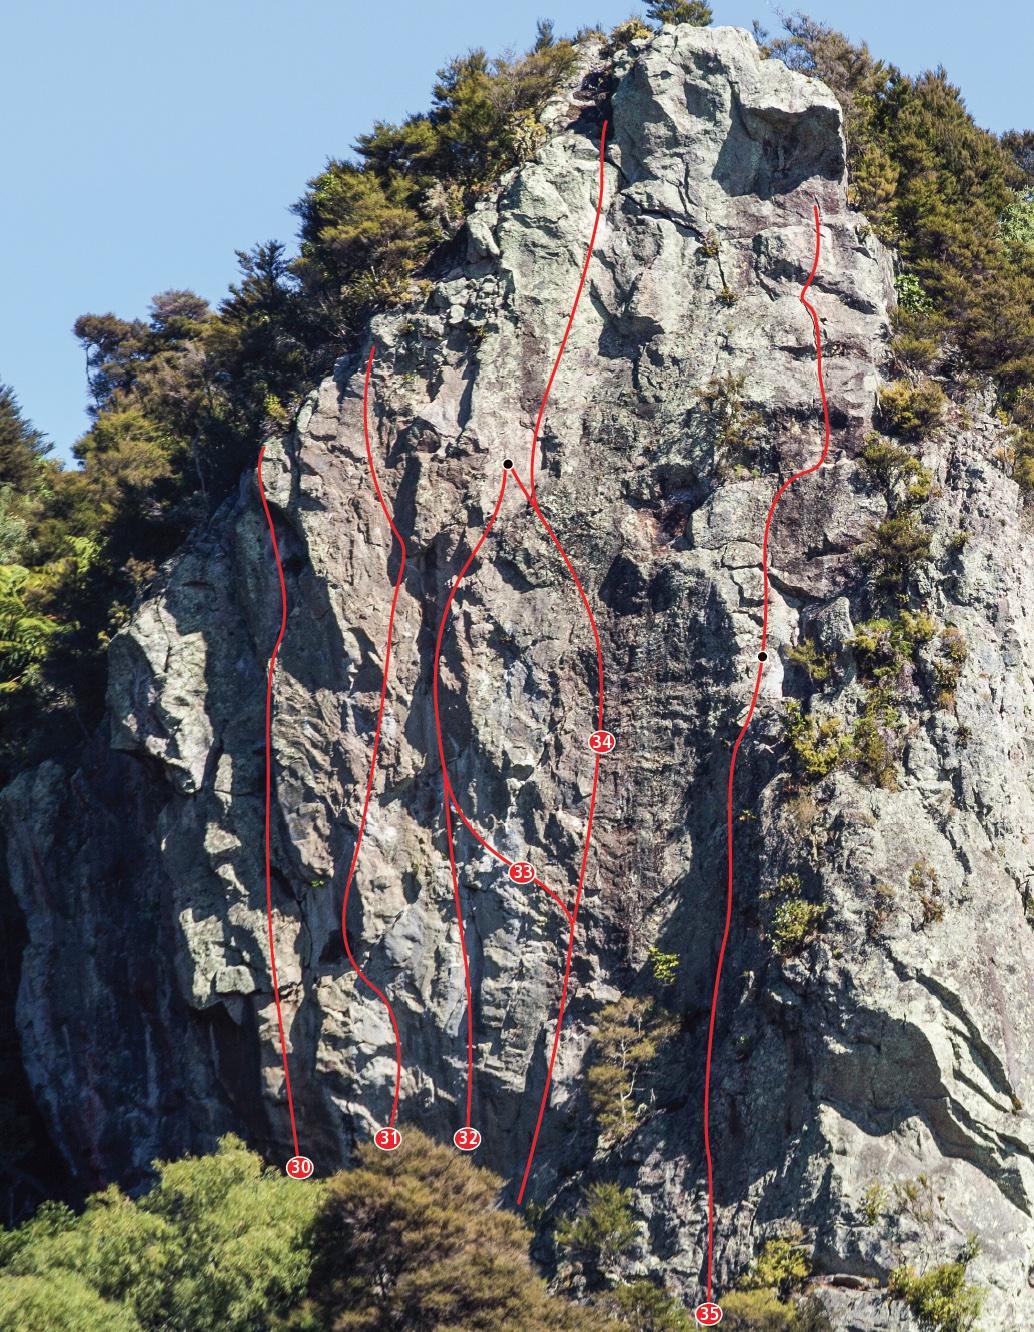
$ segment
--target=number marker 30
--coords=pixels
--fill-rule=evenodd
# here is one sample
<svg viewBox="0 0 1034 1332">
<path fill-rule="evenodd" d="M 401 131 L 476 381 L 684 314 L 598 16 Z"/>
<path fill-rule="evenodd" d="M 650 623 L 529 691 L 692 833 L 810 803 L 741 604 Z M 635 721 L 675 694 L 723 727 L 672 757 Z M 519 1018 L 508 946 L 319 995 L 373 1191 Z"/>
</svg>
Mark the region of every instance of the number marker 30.
<svg viewBox="0 0 1034 1332">
<path fill-rule="evenodd" d="M 474 1151 L 481 1143 L 481 1133 L 476 1129 L 468 1126 L 458 1129 L 454 1135 L 454 1143 L 457 1148 L 464 1151 Z"/>
<path fill-rule="evenodd" d="M 698 1325 L 710 1327 L 722 1322 L 723 1312 L 718 1304 L 711 1302 L 705 1302 L 695 1309 L 694 1316 Z"/>
<path fill-rule="evenodd" d="M 373 1141 L 378 1148 L 387 1151 L 392 1151 L 398 1148 L 401 1142 L 401 1134 L 395 1127 L 385 1127 L 378 1130 L 374 1135 Z"/>
<path fill-rule="evenodd" d="M 314 1166 L 311 1160 L 305 1156 L 300 1155 L 290 1158 L 285 1167 L 286 1172 L 291 1178 L 302 1179 L 310 1178 L 314 1171 Z"/>
<path fill-rule="evenodd" d="M 508 872 L 508 877 L 517 884 L 528 884 L 533 882 L 535 878 L 535 871 L 533 866 L 527 861 L 519 861 L 510 865 Z"/>
</svg>

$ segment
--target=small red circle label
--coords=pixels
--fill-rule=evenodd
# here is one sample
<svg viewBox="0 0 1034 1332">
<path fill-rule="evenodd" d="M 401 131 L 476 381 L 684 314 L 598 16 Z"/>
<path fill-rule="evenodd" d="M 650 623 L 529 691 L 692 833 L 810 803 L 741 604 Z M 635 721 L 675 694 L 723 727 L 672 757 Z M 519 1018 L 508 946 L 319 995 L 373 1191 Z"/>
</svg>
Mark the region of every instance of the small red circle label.
<svg viewBox="0 0 1034 1332">
<path fill-rule="evenodd" d="M 481 1133 L 476 1129 L 468 1126 L 458 1129 L 454 1135 L 454 1143 L 457 1148 L 464 1151 L 473 1151 L 481 1144 Z"/>
<path fill-rule="evenodd" d="M 612 732 L 605 730 L 598 730 L 590 735 L 588 743 L 591 750 L 597 754 L 608 754 L 613 751 L 616 745 L 616 739 Z"/>
<path fill-rule="evenodd" d="M 695 1308 L 694 1316 L 698 1325 L 711 1327 L 721 1322 L 723 1317 L 723 1311 L 718 1304 L 711 1302 L 706 1302 Z"/>
<path fill-rule="evenodd" d="M 508 872 L 509 878 L 516 883 L 521 884 L 528 884 L 533 882 L 535 878 L 535 871 L 533 866 L 527 861 L 519 861 L 510 865 Z"/>
<path fill-rule="evenodd" d="M 376 1131 L 373 1140 L 376 1146 L 382 1150 L 392 1151 L 398 1148 L 401 1142 L 401 1134 L 395 1127 L 384 1127 Z"/>
<path fill-rule="evenodd" d="M 314 1172 L 314 1165 L 308 1157 L 301 1155 L 293 1156 L 286 1164 L 285 1171 L 290 1177 L 298 1179 L 308 1179 Z"/>
</svg>

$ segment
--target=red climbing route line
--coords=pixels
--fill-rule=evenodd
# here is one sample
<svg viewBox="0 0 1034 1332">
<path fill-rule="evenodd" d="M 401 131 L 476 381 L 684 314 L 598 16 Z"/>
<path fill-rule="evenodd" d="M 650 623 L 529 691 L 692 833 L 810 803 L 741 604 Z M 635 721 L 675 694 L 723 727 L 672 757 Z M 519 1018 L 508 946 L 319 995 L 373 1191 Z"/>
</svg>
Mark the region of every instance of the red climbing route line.
<svg viewBox="0 0 1034 1332">
<path fill-rule="evenodd" d="M 543 396 L 533 430 L 531 446 L 529 477 L 531 494 L 535 495 L 535 461 L 539 434 L 554 380 L 564 353 L 583 290 L 601 216 L 604 196 L 604 157 L 608 121 L 604 120 L 602 127 L 599 152 L 599 175 L 598 194 L 594 220 L 576 293 L 568 318 L 564 333 Z"/>
<path fill-rule="evenodd" d="M 597 714 L 598 727 L 602 729 L 605 697 L 602 647 L 597 625 L 583 586 L 569 558 L 551 526 L 543 515 L 534 492 L 526 489 L 519 476 L 514 469 L 514 478 L 560 555 L 571 576 L 585 609 L 593 637 L 597 658 L 598 693 Z"/>
<path fill-rule="evenodd" d="M 703 1131 L 707 1173 L 708 1205 L 706 1293 L 707 1303 L 713 1301 L 714 1185 L 710 1133 L 710 1094 L 713 1050 L 719 989 L 732 924 L 734 869 L 733 825 L 734 803 L 734 778 L 738 754 L 751 722 L 759 695 L 767 658 L 759 657 L 754 687 L 746 715 L 732 748 L 727 783 L 727 867 L 724 929 L 717 961 L 711 1005 L 705 1067 L 703 1117 Z M 811 317 L 815 337 L 817 372 L 824 426 L 823 445 L 819 458 L 810 466 L 793 474 L 779 486 L 770 503 L 764 527 L 762 549 L 763 597 L 761 640 L 759 654 L 766 651 L 769 613 L 769 547 L 772 523 L 779 502 L 792 484 L 818 470 L 827 461 L 831 438 L 830 416 L 823 375 L 821 331 L 817 312 L 807 299 L 807 294 L 817 273 L 821 254 L 821 220 L 817 203 L 813 208 L 815 228 L 815 248 L 813 265 L 799 297 Z"/>
<path fill-rule="evenodd" d="M 472 998 L 451 816 L 453 810 L 479 844 L 507 867 L 515 863 L 481 835 L 463 811 L 455 794 L 446 760 L 439 699 L 440 657 L 449 613 L 459 588 L 497 521 L 505 494 L 508 473 L 504 470 L 498 498 L 489 519 L 452 585 L 443 608 L 435 648 L 432 688 L 436 733 L 443 778 L 446 833 L 463 964 L 467 1004 L 467 1067 L 466 1126 L 470 1127 L 471 1118 L 474 1056 Z M 533 883 L 547 893 L 560 908 L 568 922 L 568 938 L 558 1014 L 543 1093 L 518 1197 L 521 1203 L 527 1185 L 549 1096 L 568 994 L 578 913 L 583 891 L 598 791 L 600 757 L 596 755 L 587 822 L 574 904 L 572 909 L 536 875 Z M 511 469 L 516 483 L 563 559 L 583 603 L 592 633 L 596 652 L 599 684 L 598 719 L 601 729 L 604 710 L 604 682 L 602 648 L 598 628 L 582 584 L 562 545 L 532 495 L 515 470 Z"/>
<path fill-rule="evenodd" d="M 264 739 L 265 745 L 264 840 L 264 866 L 270 967 L 289 1117 L 295 1157 L 301 1155 L 294 1107 L 275 953 L 271 880 L 271 809 L 272 751 L 271 738 L 273 686 L 277 658 L 285 634 L 287 619 L 287 597 L 283 568 L 273 520 L 266 498 L 263 477 L 263 465 L 265 449 L 265 443 L 259 449 L 257 467 L 257 480 L 260 499 L 268 527 L 279 583 L 281 610 L 280 626 L 269 660 L 266 689 Z"/>
<path fill-rule="evenodd" d="M 396 1068 L 392 1104 L 388 1126 L 394 1127 L 397 1116 L 402 1065 L 401 1046 L 398 1024 L 391 1004 L 384 992 L 368 978 L 353 955 L 349 942 L 346 922 L 349 899 L 363 840 L 374 780 L 384 713 L 391 656 L 394 621 L 399 594 L 404 576 L 407 554 L 406 544 L 396 526 L 382 494 L 371 450 L 368 416 L 369 387 L 375 348 L 371 345 L 364 378 L 363 397 L 363 423 L 365 450 L 369 472 L 378 501 L 400 550 L 400 559 L 389 612 L 381 687 L 366 789 L 351 862 L 347 873 L 341 911 L 341 933 L 348 960 L 360 981 L 381 1000 L 387 1012 L 394 1036 Z"/>
<path fill-rule="evenodd" d="M 518 1206 L 522 1203 L 533 1163 L 540 1131 L 548 1103 L 555 1063 L 558 1051 L 569 985 L 578 915 L 583 890 L 598 788 L 600 757 L 595 756 L 592 789 L 574 908 L 571 915 L 564 973 L 556 1023 L 546 1078 L 530 1147 L 517 1198 Z"/>
<path fill-rule="evenodd" d="M 443 608 L 435 648 L 432 690 L 437 741 L 443 777 L 446 834 L 462 956 L 467 1006 L 467 1068 L 466 1127 L 471 1124 L 474 1054 L 472 996 L 457 870 L 452 819 L 453 810 L 476 841 L 495 858 L 509 868 L 514 863 L 482 836 L 461 808 L 451 782 L 446 759 L 439 700 L 440 657 L 449 612 L 460 585 L 483 546 L 502 509 L 508 473 L 505 467 L 499 493 L 493 512 L 452 585 Z M 528 488 L 510 465 L 516 483 L 563 560 L 586 611 L 594 641 L 598 668 L 598 725 L 602 728 L 604 709 L 604 674 L 601 641 L 588 599 L 569 557 L 538 505 L 535 493 L 534 472 L 538 439 L 550 395 L 574 321 L 595 243 L 603 205 L 604 163 L 607 121 L 601 131 L 599 163 L 599 189 L 592 230 L 567 324 L 541 400 L 532 435 Z M 584 846 L 573 909 L 569 909 L 562 899 L 536 874 L 532 882 L 558 905 L 568 923 L 568 940 L 558 1016 L 543 1093 L 518 1198 L 520 1204 L 528 1181 L 549 1096 L 569 986 L 577 917 L 583 890 L 598 789 L 599 759 L 596 755 Z"/>
</svg>

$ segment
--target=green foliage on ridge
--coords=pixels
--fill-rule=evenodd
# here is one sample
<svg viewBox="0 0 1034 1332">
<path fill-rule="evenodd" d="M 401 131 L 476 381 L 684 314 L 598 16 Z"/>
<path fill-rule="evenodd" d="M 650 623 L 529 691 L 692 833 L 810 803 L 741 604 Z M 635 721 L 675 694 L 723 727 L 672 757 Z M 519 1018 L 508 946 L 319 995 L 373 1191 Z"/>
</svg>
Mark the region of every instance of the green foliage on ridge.
<svg viewBox="0 0 1034 1332">
<path fill-rule="evenodd" d="M 537 113 L 574 66 L 575 48 L 543 20 L 530 52 L 494 59 L 476 49 L 440 70 L 429 110 L 397 126 L 380 122 L 357 140 L 353 159 L 330 161 L 296 205 L 302 252 L 292 260 L 275 240 L 238 252 L 239 277 L 216 309 L 191 291 L 167 291 L 154 297 L 147 318 L 123 319 L 111 313 L 83 315 L 73 329 L 86 354 L 92 425 L 73 450 L 80 468 L 66 470 L 46 459 L 46 442 L 25 422 L 9 389 L 0 389 L 0 568 L 0 783 L 20 767 L 66 745 L 70 722 L 84 736 L 99 718 L 105 687 L 104 650 L 132 603 L 189 531 L 235 489 L 242 471 L 253 465 L 264 434 L 287 427 L 303 395 L 353 343 L 372 308 L 410 297 L 413 282 L 434 249 L 454 234 L 472 204 L 507 170 L 533 153 L 545 135 Z"/>
</svg>

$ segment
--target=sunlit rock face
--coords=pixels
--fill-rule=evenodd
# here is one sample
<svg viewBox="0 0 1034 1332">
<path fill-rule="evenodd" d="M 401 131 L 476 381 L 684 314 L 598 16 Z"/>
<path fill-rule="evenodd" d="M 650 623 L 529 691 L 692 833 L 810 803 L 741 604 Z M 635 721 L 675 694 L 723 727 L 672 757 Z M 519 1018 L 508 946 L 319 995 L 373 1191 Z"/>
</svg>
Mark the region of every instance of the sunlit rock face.
<svg viewBox="0 0 1034 1332">
<path fill-rule="evenodd" d="M 600 628 L 606 673 L 606 725 L 619 739 L 603 770 L 574 952 L 569 1007 L 528 1198 L 563 1211 L 598 1176 L 632 1188 L 642 1235 L 625 1259 L 628 1275 L 660 1275 L 690 1303 L 698 1297 L 707 1227 L 701 1124 L 704 1042 L 724 906 L 725 788 L 731 747 L 752 689 L 761 629 L 761 528 L 777 484 L 818 457 L 822 438 L 813 331 L 799 296 L 815 256 L 814 204 L 821 213 L 821 258 L 810 296 L 820 314 L 833 431 L 829 462 L 788 491 L 772 528 L 769 655 L 758 709 L 736 770 L 736 901 L 715 1049 L 716 1285 L 727 1289 L 768 1239 L 802 1229 L 835 1328 L 908 1328 L 908 1313 L 878 1290 L 895 1264 L 948 1262 L 973 1232 L 983 1247 L 969 1274 L 992 1289 L 992 1328 L 1032 1326 L 1032 1084 L 1031 787 L 1034 580 L 1017 489 L 997 464 L 1001 428 L 977 404 L 922 446 L 936 485 L 922 512 L 933 554 L 912 585 L 940 626 L 955 625 L 969 645 L 949 707 L 910 675 L 897 681 L 896 780 L 883 790 L 846 763 L 816 786 L 801 783 L 785 744 L 787 701 L 817 691 L 788 650 L 809 636 L 836 662 L 815 709 L 853 724 L 866 686 L 852 637 L 875 607 L 859 555 L 889 503 L 860 459 L 888 349 L 891 262 L 847 201 L 840 108 L 827 89 L 763 58 L 746 32 L 678 27 L 607 60 L 588 44 L 575 82 L 548 107 L 549 137 L 436 258 L 415 301 L 372 320 L 371 443 L 381 483 L 407 547 L 373 800 L 346 923 L 357 959 L 395 1007 L 403 1053 L 400 1118 L 449 1139 L 465 1119 L 466 998 L 443 820 L 431 687 L 435 637 L 448 590 L 494 506 L 506 456 L 527 479 L 532 427 L 573 299 L 596 208 L 600 135 L 607 120 L 603 211 L 587 284 L 550 399 L 537 460 L 538 502 L 580 575 Z M 253 475 L 171 564 L 112 645 L 108 719 L 73 769 L 51 762 L 21 776 L 3 795 L 11 878 L 28 929 L 18 1013 L 25 1066 L 54 1138 L 82 1185 L 141 1181 L 152 1158 L 208 1149 L 231 1129 L 279 1160 L 292 1152 L 271 982 L 262 851 L 264 674 L 279 623 L 279 586 Z M 371 484 L 361 429 L 365 346 L 312 394 L 289 435 L 266 443 L 265 484 L 285 561 L 289 614 L 275 685 L 272 853 L 274 934 L 300 1139 L 322 1174 L 339 1167 L 389 1114 L 396 1055 L 385 1007 L 356 981 L 340 939 L 341 896 L 365 791 L 397 550 Z M 441 683 L 446 755 L 458 797 L 477 828 L 509 857 L 529 859 L 568 904 L 577 884 L 593 764 L 595 653 L 584 611 L 556 549 L 515 485 L 457 597 L 443 644 Z M 567 921 L 546 895 L 515 885 L 463 830 L 457 844 L 474 1002 L 474 1112 L 484 1164 L 519 1180 L 542 1092 L 564 967 Z M 635 1133 L 601 1144 L 584 1082 L 600 1008 L 624 994 L 652 994 L 650 946 L 681 958 L 663 1001 L 680 1017 Z M 768 922 L 789 875 L 824 909 L 821 930 L 787 957 L 775 950 Z M 869 1222 L 862 1199 L 875 1181 L 887 1189 L 885 1214 Z"/>
</svg>

